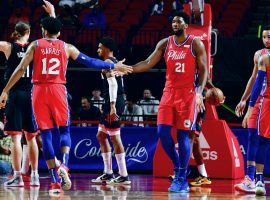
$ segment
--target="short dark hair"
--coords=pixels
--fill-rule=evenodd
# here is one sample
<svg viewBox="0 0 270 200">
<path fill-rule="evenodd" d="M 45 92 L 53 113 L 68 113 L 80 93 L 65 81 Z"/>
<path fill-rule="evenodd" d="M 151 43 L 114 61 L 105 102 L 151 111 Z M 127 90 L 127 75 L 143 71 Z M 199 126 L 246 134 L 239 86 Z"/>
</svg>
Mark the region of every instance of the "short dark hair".
<svg viewBox="0 0 270 200">
<path fill-rule="evenodd" d="M 269 31 L 270 29 L 270 25 L 264 25 L 262 28 L 262 32 L 265 31 Z"/>
<path fill-rule="evenodd" d="M 172 20 L 175 16 L 182 17 L 183 18 L 185 23 L 188 24 L 190 24 L 190 17 L 186 12 L 182 11 L 178 11 L 174 12 L 174 13 L 172 17 Z"/>
<path fill-rule="evenodd" d="M 44 29 L 48 31 L 49 34 L 54 35 L 60 32 L 62 27 L 62 23 L 56 18 L 51 17 L 47 17 L 43 19 L 42 18 L 41 25 Z"/>
<path fill-rule="evenodd" d="M 91 102 L 91 98 L 88 96 L 83 96 L 82 95 L 81 100 L 86 99 L 90 104 Z"/>
<path fill-rule="evenodd" d="M 100 43 L 106 47 L 111 51 L 116 51 L 117 49 L 117 45 L 113 38 L 108 36 L 103 38 L 100 40 Z"/>
</svg>

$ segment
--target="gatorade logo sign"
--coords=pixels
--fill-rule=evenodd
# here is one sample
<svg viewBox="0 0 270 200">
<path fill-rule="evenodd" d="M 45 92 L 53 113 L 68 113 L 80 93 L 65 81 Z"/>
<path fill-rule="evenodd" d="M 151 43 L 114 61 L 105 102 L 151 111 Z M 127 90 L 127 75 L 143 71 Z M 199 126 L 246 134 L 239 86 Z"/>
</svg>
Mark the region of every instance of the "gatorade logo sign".
<svg viewBox="0 0 270 200">
<path fill-rule="evenodd" d="M 217 151 L 213 151 L 210 146 L 203 134 L 202 132 L 199 137 L 201 149 L 202 149 L 203 157 L 204 160 L 216 160 L 218 159 L 218 155 Z"/>
</svg>

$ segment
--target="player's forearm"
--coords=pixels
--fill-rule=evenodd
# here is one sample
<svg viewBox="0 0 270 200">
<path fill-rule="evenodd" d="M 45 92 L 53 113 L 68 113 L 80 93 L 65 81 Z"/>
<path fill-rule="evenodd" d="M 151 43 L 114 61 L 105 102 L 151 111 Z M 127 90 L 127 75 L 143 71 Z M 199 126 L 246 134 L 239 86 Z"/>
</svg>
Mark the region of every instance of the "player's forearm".
<svg viewBox="0 0 270 200">
<path fill-rule="evenodd" d="M 4 92 L 8 93 L 10 90 L 18 81 L 23 75 L 25 71 L 26 68 L 24 69 L 20 67 L 17 67 L 10 78 L 7 84 L 3 90 L 3 92 Z"/>
<path fill-rule="evenodd" d="M 101 69 L 114 69 L 114 66 L 116 66 L 112 63 L 106 62 L 98 59 L 92 58 L 82 53 L 79 53 L 78 57 L 74 60 L 90 68 Z"/>
<path fill-rule="evenodd" d="M 107 78 L 107 79 L 109 87 L 109 92 L 110 102 L 116 102 L 117 98 L 117 95 L 118 85 L 115 77 L 111 77 Z"/>
<path fill-rule="evenodd" d="M 197 89 L 197 93 L 200 94 L 202 94 L 203 91 L 207 81 L 207 75 L 208 77 L 207 70 L 204 68 L 200 70 L 199 75 L 199 85 Z"/>
<path fill-rule="evenodd" d="M 253 86 L 256 79 L 256 77 L 251 76 L 248 82 L 244 92 L 242 96 L 241 101 L 247 101 L 247 100 L 249 97 L 251 93 L 252 87 Z"/>
<path fill-rule="evenodd" d="M 140 73 L 145 72 L 151 69 L 153 66 L 149 61 L 145 60 L 146 61 L 142 61 L 132 66 L 133 68 L 133 73 Z"/>
</svg>

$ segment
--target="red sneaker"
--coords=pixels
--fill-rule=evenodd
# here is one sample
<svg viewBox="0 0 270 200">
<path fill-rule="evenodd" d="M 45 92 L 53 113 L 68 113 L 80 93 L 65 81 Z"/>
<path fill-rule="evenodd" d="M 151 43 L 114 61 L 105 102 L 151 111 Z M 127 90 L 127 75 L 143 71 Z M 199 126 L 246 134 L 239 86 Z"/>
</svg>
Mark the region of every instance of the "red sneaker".
<svg viewBox="0 0 270 200">
<path fill-rule="evenodd" d="M 70 190 L 72 184 L 70 178 L 70 174 L 68 173 L 69 169 L 63 164 L 61 164 L 61 165 L 58 169 L 57 171 L 59 176 L 60 177 L 62 182 L 61 181 L 61 185 L 63 189 L 64 190 Z"/>
<path fill-rule="evenodd" d="M 50 184 L 49 195 L 55 195 L 60 194 L 62 190 L 61 185 L 60 183 L 56 182 L 57 183 L 52 183 Z"/>
</svg>

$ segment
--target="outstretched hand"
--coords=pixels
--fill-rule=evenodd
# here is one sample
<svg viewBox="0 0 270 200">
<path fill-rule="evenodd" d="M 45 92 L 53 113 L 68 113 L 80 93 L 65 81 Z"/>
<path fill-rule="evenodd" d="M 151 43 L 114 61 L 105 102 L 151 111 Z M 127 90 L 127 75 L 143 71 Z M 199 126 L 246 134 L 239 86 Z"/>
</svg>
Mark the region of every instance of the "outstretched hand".
<svg viewBox="0 0 270 200">
<path fill-rule="evenodd" d="M 8 94 L 6 92 L 2 92 L 1 96 L 0 97 L 0 109 L 3 108 L 5 108 L 6 103 L 8 98 Z"/>
<path fill-rule="evenodd" d="M 123 64 L 125 61 L 125 59 L 124 59 L 120 61 L 115 64 L 114 70 L 118 72 L 122 72 L 124 74 L 132 73 L 133 69 L 132 67 L 127 65 Z"/>
<path fill-rule="evenodd" d="M 45 5 L 42 6 L 44 9 L 50 16 L 55 18 L 56 17 L 55 12 L 55 8 L 54 7 L 49 1 L 43 0 L 43 1 Z"/>
</svg>

